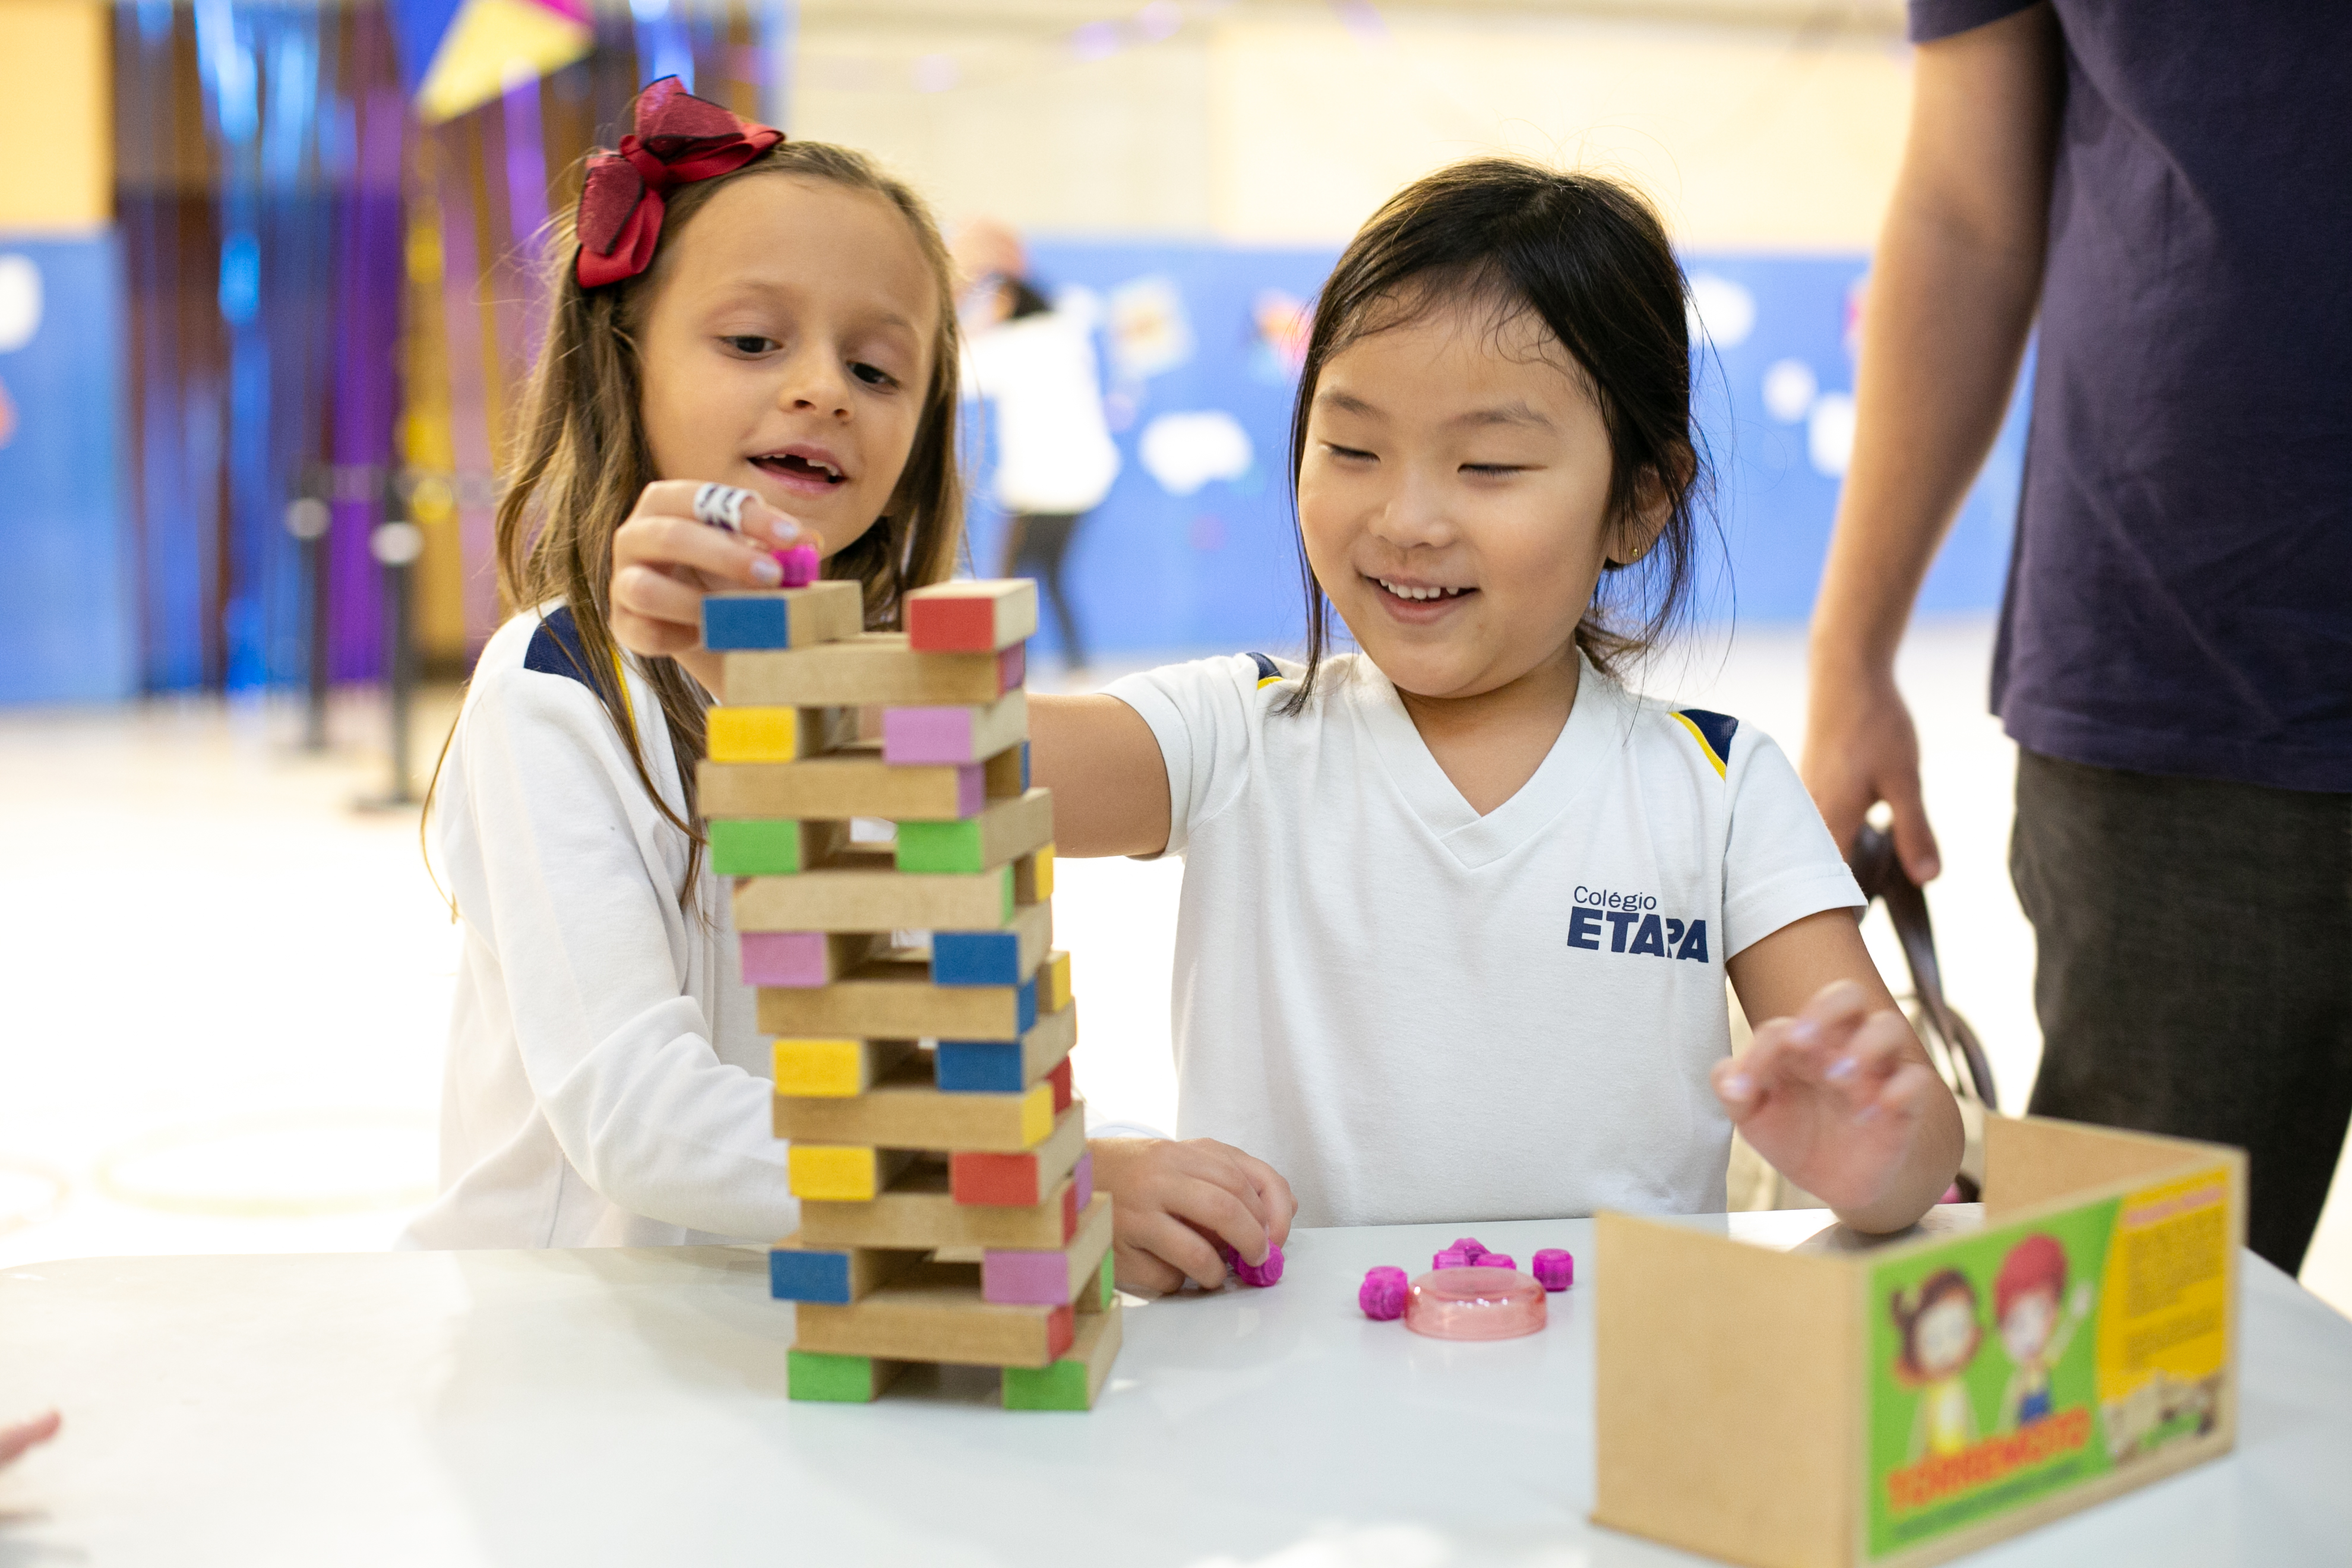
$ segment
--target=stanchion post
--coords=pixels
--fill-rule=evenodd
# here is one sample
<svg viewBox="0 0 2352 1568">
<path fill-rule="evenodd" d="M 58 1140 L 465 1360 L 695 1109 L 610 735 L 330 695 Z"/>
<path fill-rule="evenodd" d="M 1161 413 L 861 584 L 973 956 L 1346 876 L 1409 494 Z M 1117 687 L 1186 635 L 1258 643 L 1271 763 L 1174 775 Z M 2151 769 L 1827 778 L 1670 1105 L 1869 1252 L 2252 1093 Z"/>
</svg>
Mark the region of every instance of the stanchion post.
<svg viewBox="0 0 2352 1568">
<path fill-rule="evenodd" d="M 331 519 L 331 507 L 306 486 L 305 492 L 288 503 L 285 521 L 287 531 L 298 542 L 302 591 L 307 605 L 306 710 L 302 749 L 315 752 L 326 750 L 328 698 L 330 683 L 328 590 L 325 568 L 325 542 Z"/>
<path fill-rule="evenodd" d="M 370 534 L 371 552 L 383 569 L 386 597 L 387 678 L 390 714 L 392 773 L 388 794 L 377 805 L 403 807 L 416 803 L 411 788 L 409 731 L 416 665 L 411 611 L 413 567 L 423 549 L 423 531 L 404 515 L 406 509 L 398 486 L 387 483 L 384 519 Z"/>
</svg>

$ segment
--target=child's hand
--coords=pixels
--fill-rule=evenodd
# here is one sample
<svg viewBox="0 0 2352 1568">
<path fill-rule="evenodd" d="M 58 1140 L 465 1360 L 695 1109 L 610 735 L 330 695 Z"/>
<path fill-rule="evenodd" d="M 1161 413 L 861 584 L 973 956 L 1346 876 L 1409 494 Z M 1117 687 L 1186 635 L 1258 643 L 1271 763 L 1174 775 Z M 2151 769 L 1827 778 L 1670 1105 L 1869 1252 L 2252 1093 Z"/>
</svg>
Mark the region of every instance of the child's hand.
<svg viewBox="0 0 2352 1568">
<path fill-rule="evenodd" d="M 53 1437 L 60 1427 L 62 1416 L 55 1410 L 16 1425 L 0 1426 L 0 1467 L 5 1467 L 28 1449 Z"/>
<path fill-rule="evenodd" d="M 1208 1289 L 1221 1286 L 1227 1272 L 1210 1237 L 1221 1237 L 1251 1264 L 1264 1261 L 1269 1243 L 1286 1240 L 1297 1205 L 1285 1179 L 1268 1164 L 1224 1143 L 1211 1140 L 1106 1139 L 1093 1142 L 1096 1185 L 1114 1197 L 1116 1279 L 1121 1287 L 1139 1292 L 1164 1293 L 1179 1289 L 1188 1277 Z"/>
<path fill-rule="evenodd" d="M 1867 993 L 1852 980 L 1839 980 L 1822 987 L 1796 1016 L 1773 1018 L 1756 1027 L 1749 1049 L 1715 1065 L 1713 1085 L 1728 1115 L 1756 1151 L 1801 1187 L 1827 1202 L 1847 1224 L 1866 1231 L 1897 1230 L 1913 1222 L 1933 1198 L 1917 1199 L 1920 1135 L 1956 1117 L 1948 1089 L 1927 1064 L 1906 1021 L 1895 1010 L 1867 1011 Z M 1938 1193 L 1950 1179 L 1948 1172 L 1932 1178 Z"/>
<path fill-rule="evenodd" d="M 740 534 L 698 521 L 694 505 L 699 482 L 665 479 L 646 486 L 631 515 L 614 534 L 609 618 L 615 640 L 643 657 L 677 657 L 715 694 L 720 661 L 701 650 L 700 611 L 705 593 L 774 588 L 782 581 L 782 568 L 771 552 L 802 542 L 824 546 L 817 535 L 791 516 L 755 498 L 743 504 Z"/>
</svg>

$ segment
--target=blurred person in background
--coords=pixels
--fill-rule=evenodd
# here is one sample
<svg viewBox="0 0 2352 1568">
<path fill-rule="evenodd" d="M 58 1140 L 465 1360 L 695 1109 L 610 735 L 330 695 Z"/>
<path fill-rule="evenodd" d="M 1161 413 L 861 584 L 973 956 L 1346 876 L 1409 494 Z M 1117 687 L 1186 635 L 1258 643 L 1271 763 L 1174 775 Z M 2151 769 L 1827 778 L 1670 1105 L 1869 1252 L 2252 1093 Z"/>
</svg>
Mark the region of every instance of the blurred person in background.
<svg viewBox="0 0 2352 1568">
<path fill-rule="evenodd" d="M 2037 937 L 2036 1005 L 2045 1041 L 2032 1112 L 2220 1142 L 2251 1152 L 2250 1246 L 2293 1274 L 2319 1218 L 2352 1109 L 2352 302 L 2343 284 L 2352 237 L 2352 6 L 2217 7 L 2199 1 L 1909 0 L 1916 61 L 1913 118 L 1864 310 L 1857 436 L 1813 626 L 1805 780 L 1842 846 L 1884 800 L 1904 866 L 1923 883 L 1940 869 L 1921 796 L 1916 731 L 1894 679 L 1894 658 L 1920 583 L 1999 427 L 2037 310 L 2041 334 L 2023 489 L 1992 672 L 1991 704 L 2020 747 L 2011 871 Z"/>
<path fill-rule="evenodd" d="M 998 456 L 992 491 L 1008 520 L 998 576 L 1034 575 L 1055 620 L 1066 666 L 1075 671 L 1087 664 L 1084 643 L 1062 574 L 1068 546 L 1086 515 L 1106 498 L 1118 472 L 1119 458 L 1106 422 L 1090 318 L 1078 310 L 1055 308 L 1029 279 L 1025 249 L 1013 230 L 984 218 L 964 226 L 953 246 L 962 287 L 960 310 L 966 336 L 965 391 L 994 403 Z"/>
</svg>

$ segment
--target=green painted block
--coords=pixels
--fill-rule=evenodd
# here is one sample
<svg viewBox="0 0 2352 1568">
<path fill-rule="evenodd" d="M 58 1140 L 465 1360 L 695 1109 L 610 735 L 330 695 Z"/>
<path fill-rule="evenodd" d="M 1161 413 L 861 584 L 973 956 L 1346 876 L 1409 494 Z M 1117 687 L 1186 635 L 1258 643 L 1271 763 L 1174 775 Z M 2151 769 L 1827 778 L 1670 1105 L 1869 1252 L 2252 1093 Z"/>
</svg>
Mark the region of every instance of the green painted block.
<svg viewBox="0 0 2352 1568">
<path fill-rule="evenodd" d="M 1105 1311 L 1109 1310 L 1117 1294 L 1114 1279 L 1113 1258 L 1107 1254 L 1098 1273 L 1098 1298 L 1101 1310 Z"/>
<path fill-rule="evenodd" d="M 912 874 L 976 874 L 984 870 L 980 821 L 976 818 L 961 821 L 911 822 L 898 824 L 895 855 L 897 870 Z"/>
<path fill-rule="evenodd" d="M 1081 1411 L 1088 1410 L 1088 1369 L 1084 1362 L 1066 1358 L 1042 1369 L 1003 1368 L 1002 1398 L 1005 1409 Z"/>
<path fill-rule="evenodd" d="M 798 874 L 803 868 L 802 824 L 795 820 L 772 819 L 710 820 L 708 826 L 713 873 L 723 876 L 761 876 Z"/>
<path fill-rule="evenodd" d="M 873 1358 L 803 1352 L 791 1349 L 788 1352 L 788 1395 L 791 1400 L 845 1403 L 866 1403 L 876 1399 L 890 1380 L 888 1363 L 877 1363 Z"/>
</svg>

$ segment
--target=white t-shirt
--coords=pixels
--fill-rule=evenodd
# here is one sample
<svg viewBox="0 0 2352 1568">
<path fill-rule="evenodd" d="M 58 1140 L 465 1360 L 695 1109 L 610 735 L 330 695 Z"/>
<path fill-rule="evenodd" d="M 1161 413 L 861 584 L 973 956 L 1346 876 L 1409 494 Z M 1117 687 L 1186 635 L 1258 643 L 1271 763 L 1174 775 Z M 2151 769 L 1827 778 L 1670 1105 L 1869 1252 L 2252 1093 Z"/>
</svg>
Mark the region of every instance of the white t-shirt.
<svg viewBox="0 0 2352 1568">
<path fill-rule="evenodd" d="M 444 1075 L 440 1194 L 400 1240 L 420 1247 L 638 1246 L 782 1237 L 798 1222 L 786 1178 L 786 1145 L 772 1137 L 771 1058 L 755 1028 L 753 994 L 743 986 L 724 879 L 703 867 L 695 905 L 679 909 L 688 841 L 657 812 L 614 725 L 582 672 L 584 657 L 568 610 L 557 605 L 522 613 L 499 630 L 480 657 L 442 773 L 431 826 L 436 868 L 456 902 L 465 939 Z M 646 767 L 674 811 L 681 805 L 675 763 L 656 693 L 630 664 L 626 689 Z"/>
<path fill-rule="evenodd" d="M 1786 757 L 1750 724 L 1636 697 L 1584 665 L 1570 718 L 1541 766 L 1513 798 L 1482 818 L 1452 785 L 1379 668 L 1352 653 L 1327 660 L 1307 711 L 1282 716 L 1300 668 L 1249 654 L 1173 666 L 1121 679 L 1108 688 L 1150 723 L 1164 753 L 1172 795 L 1171 849 L 1186 857 L 1173 984 L 1180 1136 L 1214 1136 L 1268 1161 L 1292 1183 L 1304 1225 L 1383 1224 L 1722 1209 L 1730 1128 L 1706 1075 L 1728 1049 L 1726 958 L 1804 915 L 1864 902 Z"/>
<path fill-rule="evenodd" d="M 1060 309 L 1003 322 L 971 335 L 964 348 L 966 392 L 993 401 L 998 450 L 994 487 L 996 501 L 1010 513 L 1085 513 L 1103 501 L 1118 475 L 1120 460 L 1106 420 L 1089 322 L 1081 315 Z"/>
</svg>

